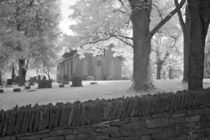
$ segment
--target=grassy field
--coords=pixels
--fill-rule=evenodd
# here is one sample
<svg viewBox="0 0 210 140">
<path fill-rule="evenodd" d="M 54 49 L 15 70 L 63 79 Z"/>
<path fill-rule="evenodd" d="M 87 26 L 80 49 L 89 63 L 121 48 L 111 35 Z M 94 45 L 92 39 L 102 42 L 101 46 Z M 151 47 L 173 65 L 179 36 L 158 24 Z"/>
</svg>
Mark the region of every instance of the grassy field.
<svg viewBox="0 0 210 140">
<path fill-rule="evenodd" d="M 137 96 L 148 94 L 155 94 L 161 92 L 175 92 L 179 90 L 187 89 L 187 84 L 183 84 L 180 80 L 155 80 L 154 83 L 156 89 L 151 91 L 138 93 L 132 92 L 128 92 L 128 90 L 131 85 L 131 81 L 97 81 L 97 84 L 91 84 L 90 85 L 91 81 L 84 81 L 83 83 L 83 87 L 70 87 L 70 85 L 66 85 L 64 88 L 60 88 L 59 89 L 58 84 L 54 83 L 53 88 L 49 89 L 37 89 L 37 86 L 32 87 L 32 89 L 28 91 L 29 90 L 23 90 L 20 92 L 12 92 L 12 88 L 4 88 L 5 92 L 6 93 L 0 94 L 0 109 L 9 109 L 17 105 L 20 106 L 24 105 L 31 104 L 33 105 L 37 103 L 40 104 L 45 104 L 52 103 L 54 104 L 58 102 L 73 102 L 79 100 L 81 101 L 97 99 L 98 98 L 103 99 L 101 98 L 107 99 L 121 97 L 134 96 L 139 95 Z M 204 87 L 210 87 L 210 80 L 205 80 L 204 83 Z"/>
</svg>

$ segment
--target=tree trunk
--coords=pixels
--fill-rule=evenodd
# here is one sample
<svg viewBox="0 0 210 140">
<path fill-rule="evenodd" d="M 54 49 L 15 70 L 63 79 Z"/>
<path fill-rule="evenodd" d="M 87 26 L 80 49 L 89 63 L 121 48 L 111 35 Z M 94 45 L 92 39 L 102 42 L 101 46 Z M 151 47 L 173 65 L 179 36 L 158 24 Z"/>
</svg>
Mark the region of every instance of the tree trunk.
<svg viewBox="0 0 210 140">
<path fill-rule="evenodd" d="M 183 27 L 182 26 L 183 33 L 184 49 L 184 67 L 183 78 L 183 82 L 188 82 L 188 76 L 189 60 L 189 54 L 190 38 L 190 20 L 189 9 L 188 4 L 185 11 L 185 23 Z"/>
<path fill-rule="evenodd" d="M 12 67 L 12 73 L 11 78 L 13 83 L 15 83 L 16 82 L 15 77 L 16 77 L 15 74 L 15 68 L 13 64 Z"/>
<path fill-rule="evenodd" d="M 183 33 L 184 39 L 184 67 L 183 78 L 183 82 L 188 82 L 188 71 L 189 65 L 188 67 L 189 63 L 189 59 L 188 61 L 189 57 L 189 36 L 188 32 L 189 32 L 187 27 L 186 26 Z"/>
<path fill-rule="evenodd" d="M 162 66 L 161 62 L 157 62 L 157 68 L 156 79 L 160 80 L 161 78 L 161 74 Z"/>
<path fill-rule="evenodd" d="M 168 72 L 169 79 L 173 79 L 172 75 L 173 69 L 170 65 Z"/>
<path fill-rule="evenodd" d="M 143 0 L 145 1 L 139 0 L 129 0 L 132 12 L 131 16 L 131 20 L 133 24 L 133 48 L 134 52 L 133 65 L 133 83 L 132 88 L 136 91 L 145 90 L 153 86 L 151 82 L 151 73 L 149 73 L 149 66 L 151 47 L 151 39 L 154 34 L 169 20 L 170 20 L 173 15 L 182 7 L 186 0 L 182 0 L 179 5 L 179 6 L 174 9 L 162 20 L 150 31 L 149 29 L 150 25 L 150 19 L 152 3 L 152 0 Z"/>
<path fill-rule="evenodd" d="M 189 65 L 188 67 L 189 63 L 188 61 L 189 57 L 189 48 L 190 42 L 189 44 L 190 37 L 189 39 L 190 35 L 189 33 L 190 27 L 190 23 L 189 25 L 190 20 L 189 11 L 188 5 L 186 6 L 185 15 L 185 22 L 184 22 L 182 14 L 180 10 L 178 12 L 179 21 L 182 29 L 183 35 L 183 43 L 184 41 L 183 45 L 184 43 L 183 49 L 184 55 L 183 59 L 184 57 L 183 61 L 184 59 L 183 64 L 184 64 L 183 67 L 183 82 L 188 82 L 188 71 Z M 177 0 L 176 0 L 175 1 L 176 7 L 178 2 Z"/>
<path fill-rule="evenodd" d="M 18 83 L 19 81 L 19 86 L 23 86 L 25 83 L 27 69 L 25 59 L 19 59 L 19 79 Z"/>
<path fill-rule="evenodd" d="M 133 71 L 133 83 L 132 87 L 134 91 L 147 90 L 149 87 L 150 89 L 151 81 L 148 71 L 149 72 L 148 68 L 149 68 L 150 55 L 151 49 L 151 37 L 149 29 L 150 21 L 150 9 L 140 7 L 136 7 L 136 5 L 131 2 L 132 12 L 132 17 L 131 17 L 133 25 L 133 48 L 134 52 Z"/>
<path fill-rule="evenodd" d="M 2 71 L 0 69 L 0 85 L 2 85 Z"/>
<path fill-rule="evenodd" d="M 205 41 L 209 23 L 209 17 L 207 18 L 206 19 L 203 15 L 202 17 L 201 11 L 205 9 L 201 9 L 201 5 L 199 0 L 193 0 L 195 1 L 189 0 L 188 1 L 189 6 L 190 24 L 190 40 L 189 57 L 188 84 L 188 90 L 195 90 L 202 89 L 203 87 L 203 83 L 204 63 L 204 55 Z"/>
</svg>

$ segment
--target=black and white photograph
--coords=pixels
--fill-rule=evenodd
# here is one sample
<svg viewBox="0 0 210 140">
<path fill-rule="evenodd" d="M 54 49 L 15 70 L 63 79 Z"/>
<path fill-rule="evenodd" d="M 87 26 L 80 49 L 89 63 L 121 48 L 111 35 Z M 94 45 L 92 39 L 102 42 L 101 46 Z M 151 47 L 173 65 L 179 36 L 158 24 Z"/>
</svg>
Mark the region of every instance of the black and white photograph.
<svg viewBox="0 0 210 140">
<path fill-rule="evenodd" d="M 0 140 L 210 140 L 210 14 L 210 0 L 0 0 Z"/>
</svg>

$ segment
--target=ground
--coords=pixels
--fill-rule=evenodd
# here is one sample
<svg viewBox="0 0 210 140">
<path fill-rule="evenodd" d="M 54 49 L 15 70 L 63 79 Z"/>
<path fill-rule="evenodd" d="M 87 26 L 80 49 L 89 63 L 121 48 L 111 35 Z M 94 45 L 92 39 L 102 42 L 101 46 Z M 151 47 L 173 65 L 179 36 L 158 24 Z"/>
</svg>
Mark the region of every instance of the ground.
<svg viewBox="0 0 210 140">
<path fill-rule="evenodd" d="M 64 88 L 60 88 L 59 89 L 58 84 L 54 83 L 53 88 L 49 89 L 37 89 L 37 86 L 33 86 L 31 90 L 22 90 L 22 92 L 12 92 L 12 88 L 4 88 L 5 92 L 6 93 L 0 94 L 0 109 L 4 109 L 6 110 L 12 108 L 17 105 L 20 106 L 24 105 L 31 104 L 33 105 L 37 103 L 40 104 L 46 104 L 51 103 L 55 104 L 57 102 L 73 102 L 78 100 L 83 101 L 92 99 L 102 98 L 106 99 L 111 98 L 123 97 L 139 95 L 144 95 L 149 93 L 151 94 L 155 94 L 161 92 L 175 92 L 179 90 L 187 89 L 187 84 L 183 84 L 180 80 L 155 80 L 154 83 L 156 89 L 151 91 L 139 93 L 132 92 L 128 92 L 128 90 L 131 85 L 131 81 L 97 81 L 97 84 L 91 84 L 90 85 L 91 81 L 87 81 L 83 82 L 83 87 L 70 87 L 70 85 L 66 85 Z M 210 80 L 205 80 L 204 83 L 204 87 L 210 87 Z"/>
</svg>

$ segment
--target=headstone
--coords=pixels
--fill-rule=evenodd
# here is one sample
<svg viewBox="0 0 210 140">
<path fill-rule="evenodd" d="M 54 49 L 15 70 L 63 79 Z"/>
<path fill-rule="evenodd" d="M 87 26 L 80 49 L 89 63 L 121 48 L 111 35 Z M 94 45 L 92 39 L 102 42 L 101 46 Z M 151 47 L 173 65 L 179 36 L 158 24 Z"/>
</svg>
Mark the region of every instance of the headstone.
<svg viewBox="0 0 210 140">
<path fill-rule="evenodd" d="M 33 84 L 37 82 L 37 77 L 31 77 L 28 82 L 29 82 L 29 85 L 31 86 L 35 85 Z"/>
<path fill-rule="evenodd" d="M 25 86 L 25 89 L 30 89 L 30 86 Z"/>
<path fill-rule="evenodd" d="M 62 88 L 64 87 L 64 84 L 60 84 L 59 87 Z"/>
<path fill-rule="evenodd" d="M 71 87 L 81 87 L 82 85 L 82 76 L 73 76 L 72 79 L 72 83 Z"/>
<path fill-rule="evenodd" d="M 47 80 L 45 76 L 44 76 L 42 80 L 41 79 L 40 81 L 38 77 L 38 88 L 52 88 L 52 80 L 51 79 Z"/>
<path fill-rule="evenodd" d="M 21 89 L 19 88 L 15 88 L 14 87 L 13 92 L 21 92 Z"/>
<path fill-rule="evenodd" d="M 41 80 L 41 76 L 39 75 L 38 75 L 37 80 L 38 84 Z"/>
<path fill-rule="evenodd" d="M 7 79 L 7 81 L 6 85 L 12 85 L 12 79 Z"/>
<path fill-rule="evenodd" d="M 4 93 L 4 90 L 2 89 L 0 89 L 0 93 Z"/>
</svg>

